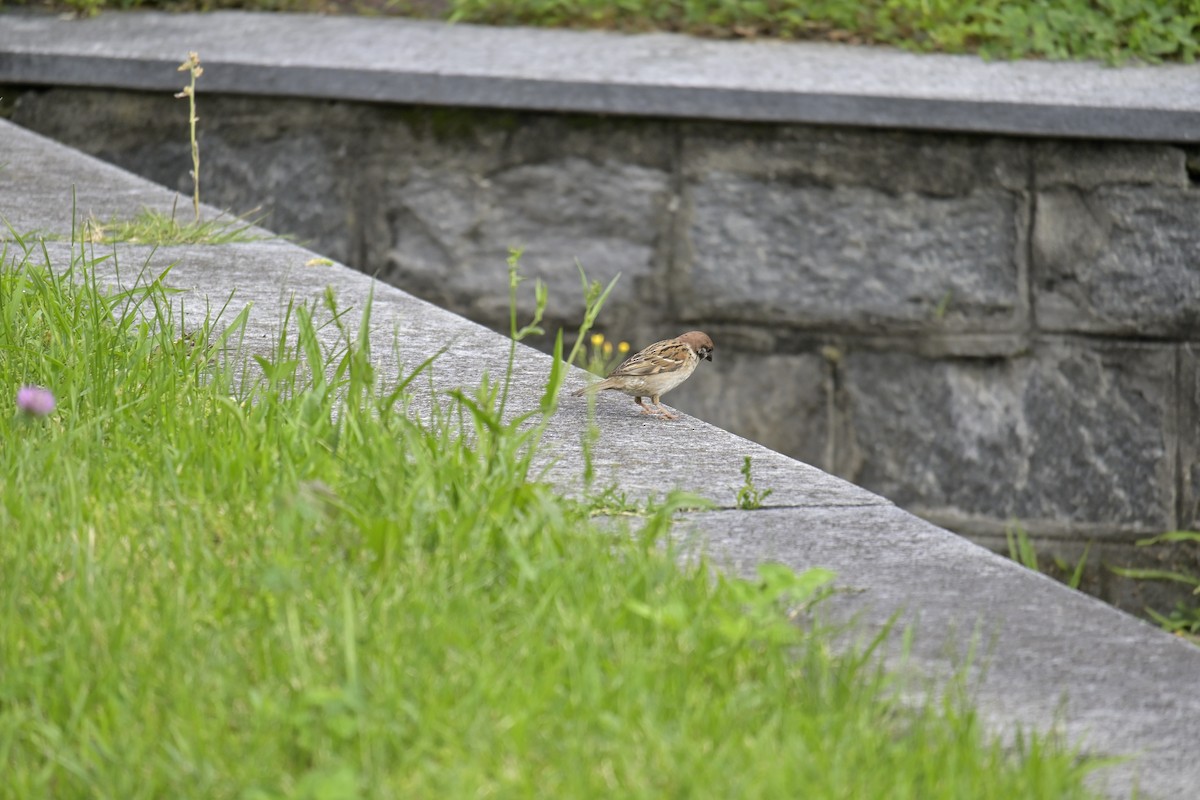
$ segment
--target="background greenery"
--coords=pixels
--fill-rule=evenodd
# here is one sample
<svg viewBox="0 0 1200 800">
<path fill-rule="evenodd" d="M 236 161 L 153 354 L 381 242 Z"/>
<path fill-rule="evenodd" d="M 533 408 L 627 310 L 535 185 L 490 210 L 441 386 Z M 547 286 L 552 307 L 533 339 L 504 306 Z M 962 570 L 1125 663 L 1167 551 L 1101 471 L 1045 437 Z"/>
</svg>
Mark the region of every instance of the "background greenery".
<svg viewBox="0 0 1200 800">
<path fill-rule="evenodd" d="M 1147 61 L 1193 61 L 1200 47 L 1200 0 L 246 0 L 54 0 L 51 4 L 91 14 L 102 9 L 161 8 L 196 10 L 225 8 L 423 16 L 481 23 L 607 28 L 629 31 L 665 30 L 720 37 L 771 37 L 894 45 L 918 51 L 975 52 L 994 58 L 1100 59 L 1114 64 L 1132 59 Z M 21 3 L 39 4 L 39 0 L 16 0 Z"/>
</svg>

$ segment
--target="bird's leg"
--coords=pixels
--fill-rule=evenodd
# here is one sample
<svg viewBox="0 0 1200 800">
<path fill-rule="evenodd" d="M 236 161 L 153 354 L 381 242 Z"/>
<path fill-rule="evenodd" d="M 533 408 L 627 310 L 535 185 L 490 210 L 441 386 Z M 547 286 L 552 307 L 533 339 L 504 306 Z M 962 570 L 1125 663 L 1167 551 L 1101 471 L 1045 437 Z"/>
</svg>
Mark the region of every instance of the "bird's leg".
<svg viewBox="0 0 1200 800">
<path fill-rule="evenodd" d="M 642 414 L 654 414 L 654 411 L 646 406 L 643 402 L 642 397 L 635 397 L 635 401 L 639 406 L 642 410 Z"/>
<path fill-rule="evenodd" d="M 669 411 L 661 405 L 659 396 L 655 395 L 651 399 L 660 415 L 667 420 L 675 420 L 679 416 Z"/>
</svg>

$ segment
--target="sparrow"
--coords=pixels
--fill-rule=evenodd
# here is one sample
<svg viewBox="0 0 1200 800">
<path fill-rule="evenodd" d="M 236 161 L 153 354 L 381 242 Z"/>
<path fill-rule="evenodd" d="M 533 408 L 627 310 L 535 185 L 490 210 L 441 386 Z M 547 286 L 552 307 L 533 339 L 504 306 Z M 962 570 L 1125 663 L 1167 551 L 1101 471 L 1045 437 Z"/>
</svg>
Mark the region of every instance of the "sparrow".
<svg viewBox="0 0 1200 800">
<path fill-rule="evenodd" d="M 611 389 L 633 396 L 644 414 L 657 414 L 666 419 L 677 419 L 676 415 L 661 406 L 660 397 L 689 378 L 702 358 L 711 362 L 714 346 L 710 337 L 701 331 L 689 331 L 675 338 L 659 341 L 632 355 L 618 366 L 603 380 L 574 392 L 575 396 Z M 643 403 L 643 397 L 649 397 L 655 408 L 651 409 Z"/>
</svg>

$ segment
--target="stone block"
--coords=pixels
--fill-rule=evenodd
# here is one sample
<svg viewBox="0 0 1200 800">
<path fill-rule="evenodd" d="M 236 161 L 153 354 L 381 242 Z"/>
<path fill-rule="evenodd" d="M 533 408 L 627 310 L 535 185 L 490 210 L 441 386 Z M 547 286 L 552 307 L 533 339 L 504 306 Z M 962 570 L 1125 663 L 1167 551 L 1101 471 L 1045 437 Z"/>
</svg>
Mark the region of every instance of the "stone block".
<svg viewBox="0 0 1200 800">
<path fill-rule="evenodd" d="M 718 344 L 712 363 L 703 363 L 689 380 L 665 398 L 664 402 L 726 430 L 813 465 L 825 465 L 829 441 L 830 393 L 832 389 L 828 364 L 819 354 L 782 355 L 732 351 Z"/>
<path fill-rule="evenodd" d="M 1054 527 L 1128 539 L 1129 535 L 1165 531 L 1173 524 L 1176 493 L 1175 440 L 1177 429 L 1174 346 L 1046 341 L 1036 344 L 1025 358 L 975 360 L 930 360 L 894 353 L 851 352 L 844 359 L 848 413 L 860 459 L 858 470 L 845 476 L 925 517 L 938 518 L 1017 520 L 1036 530 L 1043 521 Z"/>
<path fill-rule="evenodd" d="M 620 279 L 603 312 L 601 324 L 620 339 L 648 341 L 680 332 L 661 327 L 667 306 L 663 296 L 665 251 L 673 212 L 671 171 L 673 138 L 668 127 L 659 122 L 404 108 L 387 114 L 371 137 L 367 168 L 380 193 L 363 214 L 364 269 L 419 296 L 500 330 L 508 329 L 508 293 L 505 260 L 510 246 L 524 248 L 520 271 L 531 280 L 521 288 L 519 303 L 523 317 L 533 308 L 532 278 L 542 278 L 551 290 L 546 329 L 577 326 L 583 307 L 577 260 L 591 280 L 607 282 L 620 272 Z"/>
<path fill-rule="evenodd" d="M 129 153 L 143 150 L 174 137 L 185 154 L 188 146 L 187 103 L 166 93 L 125 92 L 101 89 L 54 87 L 5 92 L 12 102 L 11 121 L 21 126 L 62 141 L 92 155 Z M 181 72 L 180 87 L 184 83 Z"/>
<path fill-rule="evenodd" d="M 1038 141 L 1031 147 L 1035 186 L 1039 190 L 1067 187 L 1088 190 L 1107 185 L 1154 185 L 1182 188 L 1188 187 L 1185 151 L 1181 148 L 1162 144 L 1060 140 Z"/>
<path fill-rule="evenodd" d="M 1177 527 L 1200 531 L 1200 344 L 1190 342 L 1179 345 L 1179 391 L 1178 398 L 1180 411 L 1179 430 L 1179 451 L 1181 491 Z"/>
<path fill-rule="evenodd" d="M 677 161 L 679 123 L 645 119 L 604 116 L 568 116 L 544 114 L 507 115 L 511 119 L 501 155 L 506 166 L 553 161 L 572 156 L 584 157 L 598 163 L 613 161 L 659 170 L 671 170 Z M 477 119 L 490 119 L 484 112 L 474 112 Z"/>
<path fill-rule="evenodd" d="M 1036 322 L 1044 330 L 1143 336 L 1190 335 L 1200 323 L 1200 263 L 1195 256 L 1200 250 L 1200 192 L 1188 189 L 1111 186 L 1084 193 L 1068 189 L 1041 192 L 1037 197 L 1032 246 L 1033 305 Z"/>
<path fill-rule="evenodd" d="M 788 125 L 708 124 L 688 125 L 682 140 L 682 166 L 685 177 L 693 181 L 713 172 L 731 173 L 773 180 L 782 179 L 824 186 L 842 185 L 868 187 L 893 195 L 911 193 L 940 197 L 958 197 L 985 187 L 1021 192 L 1029 190 L 1028 146 L 1016 140 L 975 136 Z"/>
<path fill-rule="evenodd" d="M 1189 182 L 1194 185 L 1200 182 L 1200 147 L 1193 146 L 1185 148 L 1185 168 Z"/>
<path fill-rule="evenodd" d="M 352 225 L 355 214 L 355 201 L 352 183 L 342 180 L 347 176 L 348 146 L 324 140 L 317 132 L 294 132 L 282 138 L 256 141 L 214 133 L 205 138 L 201 189 L 206 201 L 224 208 L 235 209 L 250 219 L 260 219 L 263 226 L 291 237 L 341 262 L 354 263 L 356 235 Z M 187 184 L 179 189 L 185 198 L 189 192 Z"/>
<path fill-rule="evenodd" d="M 960 197 L 944 198 L 909 192 L 894 194 L 862 186 L 829 186 L 714 171 L 693 179 L 685 189 L 686 232 L 679 265 L 679 315 L 690 320 L 714 319 L 871 333 L 887 331 L 978 331 L 1013 329 L 1023 318 L 1021 283 L 1024 269 L 1023 221 L 1027 208 L 1020 195 L 997 189 L 980 189 Z"/>
<path fill-rule="evenodd" d="M 613 160 L 595 161 L 577 155 L 546 162 L 517 164 L 486 172 L 463 170 L 451 157 L 410 166 L 404 178 L 389 185 L 385 198 L 388 252 L 380 264 L 382 279 L 480 321 L 495 324 L 508 319 L 508 294 L 505 262 L 508 246 L 523 248 L 522 274 L 547 282 L 552 303 L 547 320 L 562 324 L 577 324 L 583 306 L 577 260 L 590 278 L 606 282 L 618 273 L 622 276 L 608 302 L 606 318 L 627 336 L 630 320 L 666 307 L 655 289 L 655 277 L 663 231 L 669 227 L 670 175 L 665 171 Z M 521 306 L 526 314 L 531 306 L 530 291 L 522 291 Z"/>
</svg>

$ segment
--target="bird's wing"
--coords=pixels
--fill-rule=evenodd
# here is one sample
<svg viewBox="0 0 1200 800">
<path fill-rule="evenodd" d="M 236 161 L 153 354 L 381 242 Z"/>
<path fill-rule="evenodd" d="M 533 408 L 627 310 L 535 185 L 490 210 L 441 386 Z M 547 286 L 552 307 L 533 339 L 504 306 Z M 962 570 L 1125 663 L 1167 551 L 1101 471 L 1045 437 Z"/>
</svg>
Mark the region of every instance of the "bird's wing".
<svg viewBox="0 0 1200 800">
<path fill-rule="evenodd" d="M 648 376 L 677 370 L 686 364 L 690 353 L 686 346 L 674 340 L 663 340 L 647 347 L 626 360 L 610 373 L 608 377 L 621 377 Z"/>
</svg>

